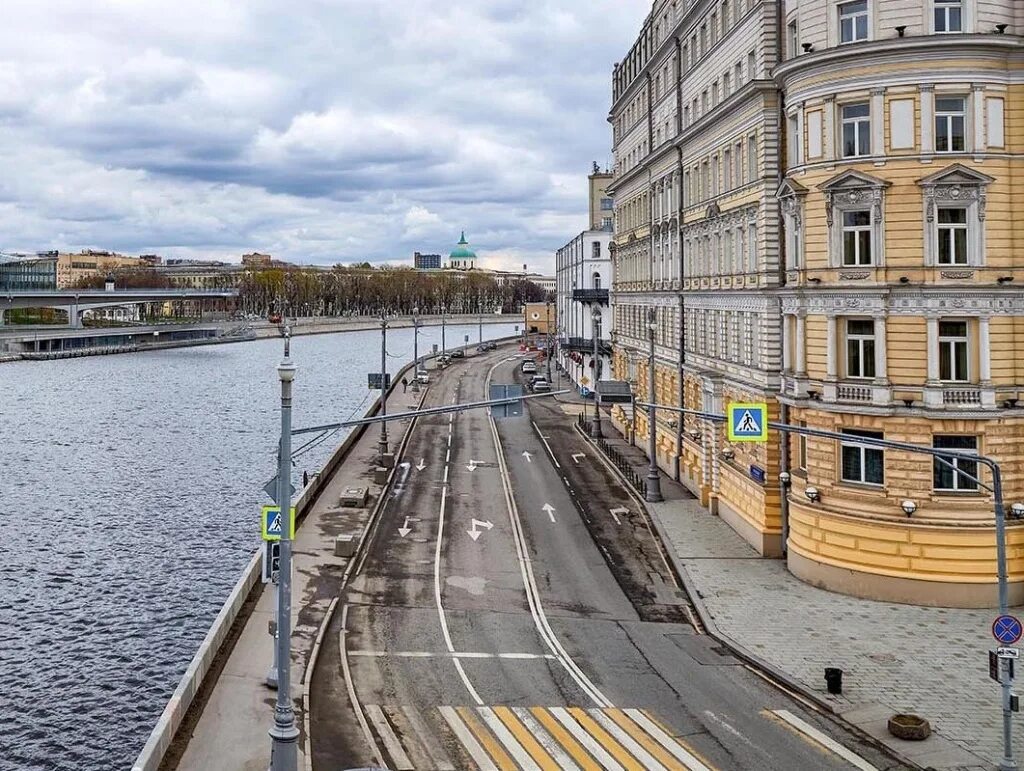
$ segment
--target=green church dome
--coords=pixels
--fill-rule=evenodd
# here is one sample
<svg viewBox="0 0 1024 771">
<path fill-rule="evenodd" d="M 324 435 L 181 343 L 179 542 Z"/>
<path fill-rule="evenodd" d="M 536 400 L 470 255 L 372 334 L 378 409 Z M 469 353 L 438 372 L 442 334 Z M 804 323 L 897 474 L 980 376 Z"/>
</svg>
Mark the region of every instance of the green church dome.
<svg viewBox="0 0 1024 771">
<path fill-rule="evenodd" d="M 450 260 L 476 260 L 476 254 L 469 246 L 469 242 L 466 240 L 464 231 L 462 231 L 461 237 L 456 248 L 450 254 Z"/>
</svg>

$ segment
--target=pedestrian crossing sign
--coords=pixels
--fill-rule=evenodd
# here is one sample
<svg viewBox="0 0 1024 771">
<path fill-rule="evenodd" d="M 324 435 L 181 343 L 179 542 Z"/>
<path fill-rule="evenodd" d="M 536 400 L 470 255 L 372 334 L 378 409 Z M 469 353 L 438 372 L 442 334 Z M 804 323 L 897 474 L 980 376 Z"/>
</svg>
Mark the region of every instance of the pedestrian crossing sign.
<svg viewBox="0 0 1024 771">
<path fill-rule="evenodd" d="M 766 403 L 733 403 L 728 405 L 727 414 L 727 436 L 729 442 L 763 442 L 767 440 L 768 419 Z"/>
<path fill-rule="evenodd" d="M 262 540 L 267 541 L 276 541 L 280 540 L 282 532 L 282 524 L 279 506 L 263 506 L 261 513 L 261 532 Z M 290 528 L 290 538 L 294 540 L 296 511 L 295 507 L 291 507 Z"/>
</svg>

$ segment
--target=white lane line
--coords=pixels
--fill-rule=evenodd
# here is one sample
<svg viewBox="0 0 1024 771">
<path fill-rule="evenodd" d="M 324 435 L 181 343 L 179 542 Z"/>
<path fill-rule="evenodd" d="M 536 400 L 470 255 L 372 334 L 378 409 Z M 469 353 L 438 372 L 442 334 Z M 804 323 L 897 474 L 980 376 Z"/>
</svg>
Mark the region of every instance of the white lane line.
<svg viewBox="0 0 1024 771">
<path fill-rule="evenodd" d="M 587 733 L 565 709 L 560 707 L 553 707 L 548 710 L 597 761 L 605 771 L 625 771 L 621 765 L 588 733 Z"/>
<path fill-rule="evenodd" d="M 862 771 L 880 771 L 877 767 L 872 764 L 808 723 L 787 710 L 775 710 L 771 712 L 801 733 L 810 738 Z"/>
<path fill-rule="evenodd" d="M 449 652 L 455 652 L 442 603 L 440 569 L 444 524 L 447 496 L 447 485 L 443 486 L 439 511 L 439 523 L 435 549 L 434 570 L 434 586 L 435 600 L 444 639 Z M 468 678 L 459 660 L 453 658 L 453 663 L 471 697 L 479 706 L 484 703 Z"/>
<path fill-rule="evenodd" d="M 349 655 L 355 657 L 364 657 L 429 658 L 437 657 L 444 658 L 464 658 L 481 659 L 494 658 L 524 660 L 552 660 L 556 658 L 553 654 L 522 653 L 514 652 L 501 653 L 464 651 L 448 652 L 420 651 L 350 650 Z"/>
<path fill-rule="evenodd" d="M 540 767 L 526 751 L 511 732 L 499 718 L 494 714 L 493 710 L 487 707 L 478 707 L 477 712 L 513 758 L 524 771 L 541 771 Z"/>
<path fill-rule="evenodd" d="M 537 741 L 555 761 L 560 771 L 580 771 L 579 767 L 562 747 L 547 731 L 533 715 L 525 708 L 513 706 L 512 711 Z"/>
<path fill-rule="evenodd" d="M 449 467 L 446 463 L 445 469 L 444 467 L 443 483 L 446 485 L 448 481 L 449 471 Z"/>
<path fill-rule="evenodd" d="M 450 461 L 450 457 L 451 455 L 450 446 L 446 453 L 445 463 L 449 463 Z"/>
<path fill-rule="evenodd" d="M 500 653 L 496 655 L 503 659 L 542 659 L 553 660 L 557 658 L 554 654 L 515 653 Z"/>
<path fill-rule="evenodd" d="M 440 745 L 433 731 L 428 730 L 418 712 L 414 707 L 407 705 L 402 707 L 403 712 L 431 761 L 431 768 L 437 771 L 455 771 L 455 768 L 447 754 Z"/>
<path fill-rule="evenodd" d="M 463 722 L 454 708 L 450 706 L 440 706 L 438 710 L 457 738 L 481 771 L 500 771 L 471 732 Z"/>
<path fill-rule="evenodd" d="M 374 740 L 356 692 L 350 669 L 347 648 L 347 625 L 348 607 L 347 603 L 342 609 L 342 628 L 339 634 L 339 642 L 341 661 L 344 679 L 350 702 L 355 712 L 360 727 L 377 763 L 383 766 L 384 762 L 378 746 Z"/>
<path fill-rule="evenodd" d="M 366 705 L 367 715 L 385 746 L 386 751 L 393 761 L 395 771 L 415 771 L 415 768 L 406 754 L 401 744 L 387 720 L 379 705 Z"/>
<path fill-rule="evenodd" d="M 536 422 L 531 421 L 538 435 L 542 441 L 553 463 L 557 469 L 562 469 L 554 454 L 545 436 L 544 436 Z"/>
<path fill-rule="evenodd" d="M 601 710 L 589 709 L 587 711 L 591 718 L 596 722 L 638 760 L 639 760 L 644 768 L 653 771 L 668 771 L 665 766 L 649 753 L 631 736 Z"/>
<path fill-rule="evenodd" d="M 670 753 L 684 764 L 691 771 L 713 771 L 695 756 L 689 752 L 669 735 L 662 728 L 639 709 L 629 708 L 622 711 L 648 734 L 652 737 Z"/>
</svg>

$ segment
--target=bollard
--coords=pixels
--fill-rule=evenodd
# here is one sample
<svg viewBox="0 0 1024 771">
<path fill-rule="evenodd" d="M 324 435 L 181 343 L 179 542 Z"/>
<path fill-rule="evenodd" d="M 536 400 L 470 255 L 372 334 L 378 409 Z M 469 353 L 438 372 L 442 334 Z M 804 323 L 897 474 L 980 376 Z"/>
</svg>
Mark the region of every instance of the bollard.
<svg viewBox="0 0 1024 771">
<path fill-rule="evenodd" d="M 828 693 L 834 695 L 838 695 L 842 693 L 842 684 L 843 670 L 838 668 L 830 667 L 825 667 L 824 674 Z"/>
</svg>

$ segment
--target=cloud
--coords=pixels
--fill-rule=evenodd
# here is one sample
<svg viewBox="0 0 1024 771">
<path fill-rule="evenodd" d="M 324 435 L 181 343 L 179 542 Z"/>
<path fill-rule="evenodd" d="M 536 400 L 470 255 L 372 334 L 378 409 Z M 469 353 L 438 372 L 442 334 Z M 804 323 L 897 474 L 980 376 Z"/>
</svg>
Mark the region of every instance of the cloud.
<svg viewBox="0 0 1024 771">
<path fill-rule="evenodd" d="M 297 262 L 406 261 L 413 250 L 447 253 L 465 227 L 485 265 L 552 270 L 553 252 L 586 225 L 586 175 L 592 160 L 609 163 L 610 133 L 606 122 L 611 65 L 625 53 L 650 6 L 649 0 L 536 0 L 404 0 L 400 4 L 357 0 L 302 0 L 295 2 L 212 0 L 95 0 L 6 0 L 0 47 L 0 249 L 108 247 L 123 251 L 234 258 L 254 248 Z"/>
</svg>

